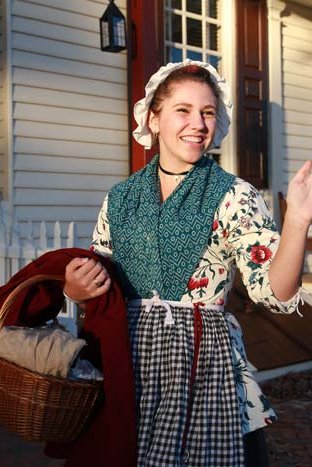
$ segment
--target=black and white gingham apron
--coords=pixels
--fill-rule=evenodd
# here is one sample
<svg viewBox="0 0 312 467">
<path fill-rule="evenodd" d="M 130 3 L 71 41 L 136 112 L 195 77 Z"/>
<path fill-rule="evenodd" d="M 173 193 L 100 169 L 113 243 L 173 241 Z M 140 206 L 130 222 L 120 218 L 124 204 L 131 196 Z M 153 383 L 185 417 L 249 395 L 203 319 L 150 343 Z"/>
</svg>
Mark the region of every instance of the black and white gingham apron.
<svg viewBox="0 0 312 467">
<path fill-rule="evenodd" d="M 193 467 L 244 467 L 244 461 L 241 423 L 233 371 L 231 348 L 226 321 L 222 307 L 216 306 L 207 307 L 189 303 L 162 301 L 157 296 L 150 300 L 135 300 L 128 303 L 129 328 L 135 373 L 138 433 L 138 467 L 176 467 L 186 465 Z"/>
</svg>

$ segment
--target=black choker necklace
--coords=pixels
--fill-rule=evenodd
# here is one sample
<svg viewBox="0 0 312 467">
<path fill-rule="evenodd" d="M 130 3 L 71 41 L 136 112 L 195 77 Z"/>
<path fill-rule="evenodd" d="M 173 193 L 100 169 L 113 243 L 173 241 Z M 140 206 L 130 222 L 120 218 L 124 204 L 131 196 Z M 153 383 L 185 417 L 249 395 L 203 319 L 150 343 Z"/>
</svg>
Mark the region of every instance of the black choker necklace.
<svg viewBox="0 0 312 467">
<path fill-rule="evenodd" d="M 188 174 L 191 169 L 190 169 L 187 171 L 186 171 L 179 173 L 174 173 L 166 170 L 161 167 L 160 163 L 157 165 L 159 165 L 159 169 L 164 173 L 167 175 L 176 176 L 183 176 Z"/>
</svg>

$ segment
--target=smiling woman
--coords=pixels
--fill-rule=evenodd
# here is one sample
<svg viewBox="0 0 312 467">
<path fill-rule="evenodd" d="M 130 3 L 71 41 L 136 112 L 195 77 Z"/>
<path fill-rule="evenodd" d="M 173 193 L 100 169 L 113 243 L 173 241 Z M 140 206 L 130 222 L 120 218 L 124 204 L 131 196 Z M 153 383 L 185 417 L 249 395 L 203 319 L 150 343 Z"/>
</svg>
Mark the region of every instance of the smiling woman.
<svg viewBox="0 0 312 467">
<path fill-rule="evenodd" d="M 165 98 L 161 93 L 158 97 L 159 105 L 155 110 L 151 109 L 149 117 L 149 127 L 152 132 L 158 135 L 160 152 L 160 165 L 167 170 L 178 171 L 190 170 L 194 164 L 200 159 L 205 151 L 211 144 L 215 135 L 216 123 L 216 98 L 210 87 L 204 83 L 193 81 L 192 78 L 184 83 L 171 85 L 171 95 Z"/>
<path fill-rule="evenodd" d="M 224 311 L 237 266 L 241 272 L 251 298 L 278 312 L 287 314 L 296 311 L 300 300 L 298 284 L 308 226 L 312 218 L 312 187 L 311 164 L 307 163 L 299 172 L 289 187 L 288 212 L 285 219 L 286 233 L 281 239 L 259 192 L 248 183 L 226 172 L 213 161 L 205 156 L 206 150 L 220 145 L 230 125 L 231 106 L 226 83 L 209 63 L 186 61 L 179 63 L 169 63 L 151 77 L 145 88 L 145 96 L 135 104 L 134 113 L 138 125 L 133 134 L 136 140 L 147 148 L 159 143 L 159 152 L 149 164 L 112 189 L 104 201 L 94 232 L 92 247 L 98 254 L 111 255 L 127 302 L 127 313 L 136 387 L 138 446 L 137 467 L 171 467 L 186 463 L 191 467 L 264 467 L 268 465 L 262 428 L 276 420 L 275 413 L 260 389 L 248 367 L 240 327 L 233 315 Z M 108 274 L 95 265 L 76 263 L 69 265 L 66 276 L 65 293 L 83 305 L 88 299 L 104 293 L 109 283 Z M 101 279 L 101 285 L 95 288 L 94 279 Z"/>
</svg>

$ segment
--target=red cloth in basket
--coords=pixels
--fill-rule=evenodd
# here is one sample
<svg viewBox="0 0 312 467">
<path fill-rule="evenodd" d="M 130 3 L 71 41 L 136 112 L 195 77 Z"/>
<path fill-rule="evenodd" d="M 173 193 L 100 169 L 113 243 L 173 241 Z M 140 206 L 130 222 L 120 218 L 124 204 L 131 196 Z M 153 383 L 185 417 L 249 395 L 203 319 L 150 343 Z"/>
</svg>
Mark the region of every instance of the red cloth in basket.
<svg viewBox="0 0 312 467">
<path fill-rule="evenodd" d="M 66 248 L 46 253 L 23 268 L 11 278 L 9 282 L 0 288 L 0 307 L 14 287 L 33 275 L 44 274 L 54 274 L 65 275 L 66 265 L 75 257 L 88 257 L 102 262 L 112 278 L 112 284 L 108 293 L 88 301 L 83 325 L 82 336 L 88 343 L 85 356 L 103 371 L 105 401 L 87 430 L 75 442 L 64 444 L 47 444 L 45 451 L 48 456 L 59 458 L 67 458 L 66 467 L 136 467 L 136 435 L 134 382 L 124 300 L 115 277 L 113 264 L 108 258 L 104 258 L 90 251 L 76 248 Z M 57 315 L 63 303 L 62 283 L 58 281 L 50 281 L 34 286 L 20 293 L 14 303 L 14 307 L 5 320 L 6 325 L 32 326 L 41 324 Z"/>
</svg>

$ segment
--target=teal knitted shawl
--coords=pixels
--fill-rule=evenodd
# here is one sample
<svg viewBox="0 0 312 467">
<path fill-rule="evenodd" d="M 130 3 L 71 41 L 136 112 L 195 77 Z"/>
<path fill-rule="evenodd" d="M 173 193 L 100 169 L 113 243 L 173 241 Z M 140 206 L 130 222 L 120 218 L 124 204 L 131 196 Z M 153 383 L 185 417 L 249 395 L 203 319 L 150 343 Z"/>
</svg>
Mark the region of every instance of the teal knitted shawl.
<svg viewBox="0 0 312 467">
<path fill-rule="evenodd" d="M 125 295 L 129 298 L 148 298 L 152 296 L 152 291 L 157 290 L 163 300 L 180 300 L 186 290 L 187 284 L 207 246 L 211 233 L 215 211 L 234 181 L 234 176 L 226 172 L 213 161 L 204 157 L 195 165 L 171 195 L 161 204 L 160 197 L 160 189 L 158 175 L 158 155 L 143 169 L 135 173 L 128 179 L 112 188 L 108 200 L 108 218 L 112 240 L 113 256 L 117 266 L 119 276 Z"/>
</svg>

